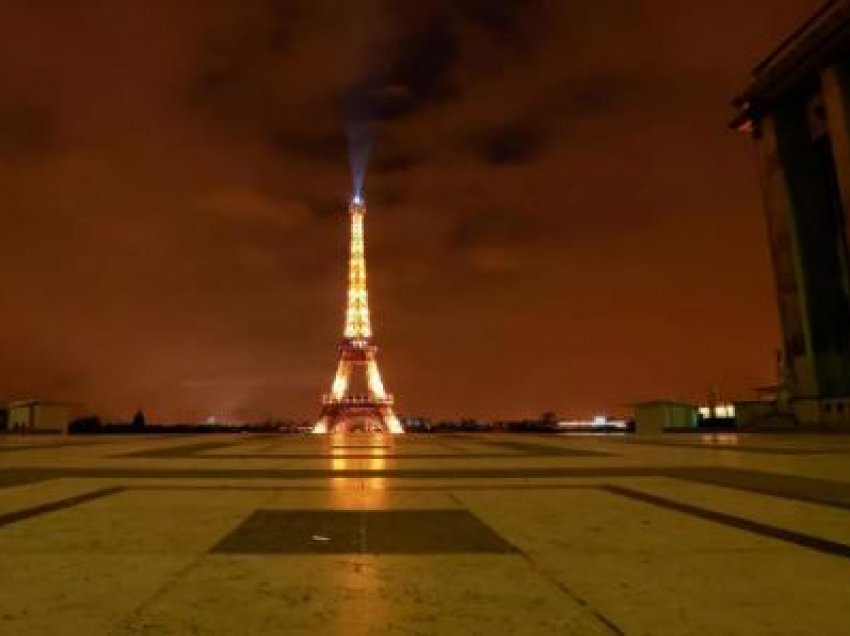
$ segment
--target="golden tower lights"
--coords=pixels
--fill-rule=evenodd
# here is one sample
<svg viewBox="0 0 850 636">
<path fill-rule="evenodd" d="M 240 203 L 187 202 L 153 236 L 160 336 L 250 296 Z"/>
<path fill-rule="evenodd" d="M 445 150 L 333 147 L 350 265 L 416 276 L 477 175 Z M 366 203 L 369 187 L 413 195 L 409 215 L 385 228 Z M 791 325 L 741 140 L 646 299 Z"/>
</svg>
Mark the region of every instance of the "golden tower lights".
<svg viewBox="0 0 850 636">
<path fill-rule="evenodd" d="M 324 395 L 321 416 L 313 430 L 314 434 L 349 430 L 361 424 L 368 430 L 378 429 L 395 434 L 403 434 L 403 429 L 393 410 L 393 396 L 385 391 L 376 359 L 377 347 L 372 344 L 372 331 L 369 312 L 365 260 L 364 218 L 366 209 L 363 198 L 356 194 L 349 206 L 351 227 L 347 305 L 345 319 L 344 337 L 339 346 L 339 357 L 336 374 L 329 394 Z M 352 393 L 353 375 L 358 372 L 365 373 L 367 391 L 362 394 Z"/>
</svg>

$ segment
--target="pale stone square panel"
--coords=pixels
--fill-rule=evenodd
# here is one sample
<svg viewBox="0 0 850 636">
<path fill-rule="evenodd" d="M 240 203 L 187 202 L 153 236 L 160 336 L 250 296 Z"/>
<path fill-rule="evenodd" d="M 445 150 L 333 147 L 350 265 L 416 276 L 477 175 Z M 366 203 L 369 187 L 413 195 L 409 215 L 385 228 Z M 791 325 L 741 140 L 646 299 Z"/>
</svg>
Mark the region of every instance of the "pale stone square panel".
<svg viewBox="0 0 850 636">
<path fill-rule="evenodd" d="M 270 493 L 254 492 L 170 492 L 127 491 L 62 510 L 45 514 L 0 528 L 0 552 L 20 555 L 30 553 L 56 553 L 127 554 L 142 553 L 163 554 L 204 552 L 266 499 Z"/>
<path fill-rule="evenodd" d="M 791 499 L 743 491 L 720 486 L 707 485 L 673 479 L 653 478 L 632 480 L 630 487 L 634 490 L 649 493 L 687 504 L 694 505 L 785 529 L 850 545 L 850 509 L 835 508 Z"/>
<path fill-rule="evenodd" d="M 523 551 L 546 572 L 572 590 L 630 634 L 683 633 L 706 634 L 841 634 L 847 623 L 845 608 L 850 604 L 850 586 L 846 585 L 850 561 L 677 512 L 630 500 L 605 492 L 580 490 L 542 493 L 526 492 L 521 498 L 507 499 L 495 493 L 460 493 L 458 497 L 498 532 Z"/>
<path fill-rule="evenodd" d="M 192 563 L 197 557 L 193 555 L 121 554 L 108 555 L 85 552 L 42 554 L 10 552 L 5 544 L 0 550 L 0 633 L 11 636 L 36 636 L 72 634 L 82 636 L 108 634 L 134 610 L 155 595 L 166 583 Z"/>
<path fill-rule="evenodd" d="M 353 557 L 316 556 L 274 557 L 209 556 L 143 610 L 133 615 L 116 634 L 203 634 L 208 635 L 247 634 L 257 635 L 304 634 L 355 636 L 370 634 L 557 634 L 590 636 L 613 633 L 595 614 L 530 569 L 522 557 L 508 556 L 378 557 L 364 555 Z M 232 608 L 247 608 L 251 611 L 234 612 Z"/>
<path fill-rule="evenodd" d="M 19 485 L 0 489 L 0 514 L 7 513 L 43 504 L 55 502 L 78 495 L 91 492 L 112 485 L 112 480 L 76 478 L 60 478 Z"/>
</svg>

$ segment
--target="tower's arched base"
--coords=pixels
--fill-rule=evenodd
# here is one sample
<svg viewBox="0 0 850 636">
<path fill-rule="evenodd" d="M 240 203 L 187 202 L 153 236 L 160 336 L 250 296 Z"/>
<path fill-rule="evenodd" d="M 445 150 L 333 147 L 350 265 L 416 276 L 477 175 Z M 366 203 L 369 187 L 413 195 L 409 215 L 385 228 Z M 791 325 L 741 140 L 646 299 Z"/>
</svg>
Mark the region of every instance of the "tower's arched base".
<svg viewBox="0 0 850 636">
<path fill-rule="evenodd" d="M 367 409 L 359 408 L 353 409 L 341 404 L 328 404 L 324 409 L 321 417 L 312 430 L 313 434 L 378 433 L 403 434 L 404 430 L 391 408 Z"/>
</svg>

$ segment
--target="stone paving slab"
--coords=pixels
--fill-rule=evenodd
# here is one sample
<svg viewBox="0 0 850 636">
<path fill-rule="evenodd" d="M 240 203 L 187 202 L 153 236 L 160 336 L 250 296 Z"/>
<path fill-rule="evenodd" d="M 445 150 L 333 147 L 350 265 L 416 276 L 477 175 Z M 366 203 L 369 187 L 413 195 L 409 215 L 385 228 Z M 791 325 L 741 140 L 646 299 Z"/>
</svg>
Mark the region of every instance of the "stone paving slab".
<svg viewBox="0 0 850 636">
<path fill-rule="evenodd" d="M 621 440 L 490 434 L 336 439 L 301 436 L 242 435 L 121 438 L 38 438 L 32 448 L 0 453 L 0 634 L 383 634 L 387 633 L 460 634 L 846 634 L 850 547 L 850 465 L 839 451 L 850 449 L 850 438 L 835 436 L 743 436 L 736 440 L 744 452 L 711 449 L 716 440 L 678 436 L 658 444 L 627 443 Z M 352 545 L 344 551 L 310 549 L 314 533 Z M 253 523 L 259 532 L 245 538 Z"/>
<path fill-rule="evenodd" d="M 289 510 L 258 509 L 212 548 L 211 552 L 218 554 L 366 554 L 384 555 L 391 554 L 417 555 L 462 554 L 511 554 L 518 551 L 474 515 L 463 509 L 431 509 Z"/>
<path fill-rule="evenodd" d="M 417 557 L 413 556 L 351 556 L 266 557 L 210 555 L 173 583 L 154 601 L 141 607 L 112 634 L 326 634 L 330 635 L 401 634 L 556 634 L 590 636 L 617 633 L 589 608 L 534 571 L 519 557 L 469 555 Z M 228 599 L 227 611 L 223 611 L 222 599 Z M 251 608 L 237 613 L 231 608 Z"/>
</svg>

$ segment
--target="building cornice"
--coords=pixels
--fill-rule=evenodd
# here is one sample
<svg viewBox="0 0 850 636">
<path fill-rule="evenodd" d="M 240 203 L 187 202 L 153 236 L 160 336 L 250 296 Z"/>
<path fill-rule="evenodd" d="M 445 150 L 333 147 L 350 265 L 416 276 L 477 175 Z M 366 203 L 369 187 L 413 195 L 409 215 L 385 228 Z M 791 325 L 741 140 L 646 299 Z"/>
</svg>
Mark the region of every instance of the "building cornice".
<svg viewBox="0 0 850 636">
<path fill-rule="evenodd" d="M 831 0 L 789 37 L 753 70 L 753 83 L 732 102 L 740 114 L 730 123 L 733 128 L 749 131 L 760 118 L 762 113 L 784 96 L 804 86 L 810 78 L 816 78 L 820 70 L 842 59 L 847 59 L 847 54 L 850 49 L 850 0 Z"/>
</svg>

